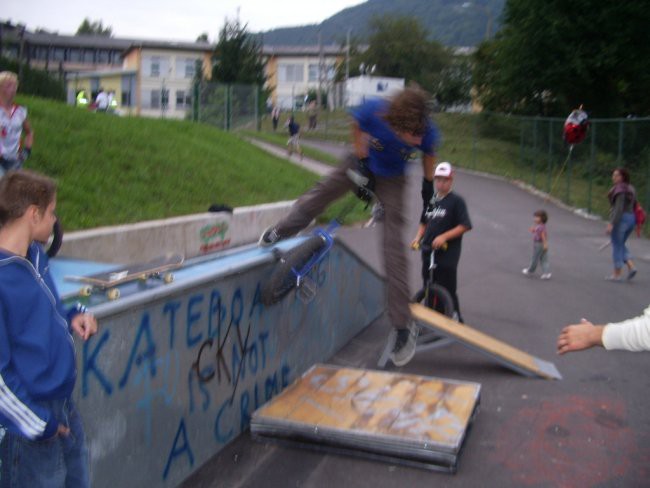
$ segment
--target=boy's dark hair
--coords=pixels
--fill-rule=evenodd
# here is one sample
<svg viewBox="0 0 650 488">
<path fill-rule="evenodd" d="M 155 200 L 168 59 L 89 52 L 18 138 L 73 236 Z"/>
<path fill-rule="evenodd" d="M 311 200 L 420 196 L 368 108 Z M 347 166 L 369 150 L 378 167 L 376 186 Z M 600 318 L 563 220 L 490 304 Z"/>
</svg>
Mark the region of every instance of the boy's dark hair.
<svg viewBox="0 0 650 488">
<path fill-rule="evenodd" d="M 629 184 L 630 182 L 630 176 L 629 172 L 626 168 L 622 167 L 618 167 L 613 170 L 619 172 L 624 183 Z"/>
<path fill-rule="evenodd" d="M 545 210 L 537 210 L 534 214 L 534 216 L 539 217 L 541 221 L 541 222 L 545 224 L 548 220 L 548 216 Z"/>
<path fill-rule="evenodd" d="M 51 179 L 41 174 L 26 170 L 10 171 L 3 176 L 0 180 L 0 227 L 22 217 L 30 205 L 36 205 L 42 213 L 45 211 L 50 203 L 54 200 L 56 193 L 56 183 Z"/>
<path fill-rule="evenodd" d="M 397 131 L 409 133 L 415 135 L 423 135 L 426 131 L 428 125 L 429 111 L 428 103 L 430 98 L 428 94 L 416 84 L 412 84 L 392 97 L 389 106 L 388 111 L 384 118 L 389 125 Z"/>
</svg>

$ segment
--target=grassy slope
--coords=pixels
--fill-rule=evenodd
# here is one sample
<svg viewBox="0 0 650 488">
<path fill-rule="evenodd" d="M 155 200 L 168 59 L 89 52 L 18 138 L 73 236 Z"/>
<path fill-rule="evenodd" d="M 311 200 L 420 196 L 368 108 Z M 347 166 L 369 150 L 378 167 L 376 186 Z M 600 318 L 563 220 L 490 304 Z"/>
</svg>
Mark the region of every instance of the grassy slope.
<svg viewBox="0 0 650 488">
<path fill-rule="evenodd" d="M 34 151 L 26 166 L 56 178 L 59 184 L 58 212 L 67 230 L 140 221 L 206 211 L 211 203 L 224 203 L 233 207 L 295 198 L 318 179 L 312 174 L 265 153 L 235 136 L 210 127 L 182 121 L 124 118 L 91 113 L 59 103 L 22 96 L 18 102 L 28 106 L 30 119 L 35 131 Z"/>
</svg>

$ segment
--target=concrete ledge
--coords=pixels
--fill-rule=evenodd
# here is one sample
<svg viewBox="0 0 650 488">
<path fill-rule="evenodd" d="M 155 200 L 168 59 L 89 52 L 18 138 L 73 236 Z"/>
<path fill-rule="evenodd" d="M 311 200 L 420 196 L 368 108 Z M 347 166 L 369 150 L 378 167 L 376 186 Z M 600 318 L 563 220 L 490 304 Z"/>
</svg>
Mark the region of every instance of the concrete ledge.
<svg viewBox="0 0 650 488">
<path fill-rule="evenodd" d="M 66 233 L 59 256 L 113 263 L 122 263 L 146 260 L 170 252 L 182 252 L 187 258 L 257 241 L 263 230 L 288 214 L 293 201 L 278 202 L 254 206 L 235 208 L 232 214 L 227 212 L 203 213 L 125 225 L 105 227 L 75 232 Z"/>
</svg>

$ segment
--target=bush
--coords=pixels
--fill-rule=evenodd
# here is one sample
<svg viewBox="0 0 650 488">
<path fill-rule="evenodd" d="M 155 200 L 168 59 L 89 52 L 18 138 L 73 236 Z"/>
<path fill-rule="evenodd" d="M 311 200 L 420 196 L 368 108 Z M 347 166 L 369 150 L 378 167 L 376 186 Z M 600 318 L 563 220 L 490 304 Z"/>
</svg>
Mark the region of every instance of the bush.
<svg viewBox="0 0 650 488">
<path fill-rule="evenodd" d="M 34 69 L 26 65 L 23 65 L 19 88 L 20 93 L 26 95 L 32 95 L 62 101 L 66 101 L 65 85 L 63 81 L 52 76 L 47 72 L 43 70 Z M 11 71 L 18 74 L 20 70 L 18 62 L 4 58 L 0 58 L 0 71 Z"/>
</svg>

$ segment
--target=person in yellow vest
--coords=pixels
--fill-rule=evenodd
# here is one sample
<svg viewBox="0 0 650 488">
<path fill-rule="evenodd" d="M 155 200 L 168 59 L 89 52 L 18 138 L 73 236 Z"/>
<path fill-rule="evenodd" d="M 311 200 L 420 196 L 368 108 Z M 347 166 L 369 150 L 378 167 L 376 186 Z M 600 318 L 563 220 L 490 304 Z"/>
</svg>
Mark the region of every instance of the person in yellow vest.
<svg viewBox="0 0 650 488">
<path fill-rule="evenodd" d="M 88 106 L 88 98 L 87 98 L 85 90 L 81 89 L 77 94 L 76 99 L 76 106 L 80 107 L 81 108 L 87 108 Z"/>
<path fill-rule="evenodd" d="M 118 108 L 118 103 L 116 97 L 115 91 L 110 90 L 108 94 L 108 111 L 112 113 L 116 113 Z"/>
</svg>

